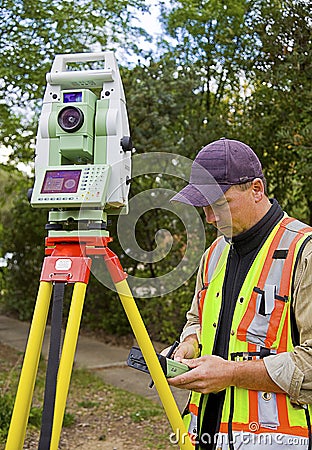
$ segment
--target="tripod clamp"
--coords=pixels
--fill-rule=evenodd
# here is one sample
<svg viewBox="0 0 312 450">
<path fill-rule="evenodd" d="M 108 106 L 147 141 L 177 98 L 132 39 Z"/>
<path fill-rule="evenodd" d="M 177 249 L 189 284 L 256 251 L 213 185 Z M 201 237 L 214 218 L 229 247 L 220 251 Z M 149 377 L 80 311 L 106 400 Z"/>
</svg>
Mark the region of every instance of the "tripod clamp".
<svg viewBox="0 0 312 450">
<path fill-rule="evenodd" d="M 91 260 L 90 256 L 97 256 L 102 255 L 114 283 L 120 282 L 128 277 L 124 271 L 116 254 L 108 248 L 108 244 L 114 240 L 110 237 L 104 236 L 86 236 L 82 238 L 68 236 L 70 237 L 47 237 L 45 241 L 46 246 L 45 253 L 46 257 L 43 264 L 40 280 L 48 282 L 55 281 L 61 281 L 69 283 L 83 282 L 87 284 L 89 280 L 91 265 Z"/>
</svg>

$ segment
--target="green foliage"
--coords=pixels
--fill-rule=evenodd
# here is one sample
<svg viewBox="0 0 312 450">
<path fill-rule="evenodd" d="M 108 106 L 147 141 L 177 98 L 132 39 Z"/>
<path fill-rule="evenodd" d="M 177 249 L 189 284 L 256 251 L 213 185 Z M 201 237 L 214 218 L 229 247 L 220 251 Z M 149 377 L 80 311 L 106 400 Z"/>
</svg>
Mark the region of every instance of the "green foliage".
<svg viewBox="0 0 312 450">
<path fill-rule="evenodd" d="M 2 394 L 1 392 L 0 397 L 0 443 L 1 443 L 5 442 L 8 432 L 10 424 L 10 420 L 14 404 L 14 396 L 10 393 L 6 393 Z"/>
<path fill-rule="evenodd" d="M 92 275 L 88 286 L 82 321 L 82 327 L 86 329 L 93 330 L 101 329 L 107 332 L 106 333 L 120 336 L 129 334 L 131 331 L 130 325 L 122 307 L 118 296 L 114 290 L 111 290 L 104 286 Z M 103 271 L 108 272 L 103 262 L 101 265 Z"/>
<path fill-rule="evenodd" d="M 248 143 L 261 157 L 268 180 L 270 193 L 278 198 L 282 205 L 291 214 L 297 214 L 300 219 L 312 223 L 311 180 L 311 36 L 310 5 L 303 0 L 293 2 L 276 0 L 265 2 L 261 0 L 222 2 L 215 0 L 208 2 L 183 0 L 163 5 L 162 10 L 163 14 L 162 19 L 168 33 L 177 40 L 174 43 L 178 53 L 179 64 L 191 65 L 200 76 L 202 88 L 198 91 L 205 94 L 206 115 L 202 117 L 223 135 L 240 139 Z M 213 140 L 207 133 L 207 142 Z"/>
<path fill-rule="evenodd" d="M 63 427 L 68 427 L 72 426 L 75 422 L 76 421 L 76 417 L 75 414 L 65 411 L 63 421 Z"/>
<path fill-rule="evenodd" d="M 46 216 L 46 212 L 35 210 L 31 208 L 27 199 L 27 189 L 30 187 L 28 178 L 19 173 L 19 179 L 11 182 L 7 189 L 7 196 L 12 203 L 11 209 L 7 214 L 6 226 L 2 231 L 0 237 L 2 255 L 10 254 L 5 272 L 5 280 L 2 287 L 1 298 L 1 302 L 6 311 L 13 312 L 22 320 L 28 320 L 31 318 L 34 305 L 34 301 L 39 283 L 39 279 L 44 252 L 44 243 Z"/>
<path fill-rule="evenodd" d="M 302 0 L 291 2 L 287 1 L 237 0 L 231 2 L 191 0 L 182 0 L 178 2 L 160 3 L 164 33 L 158 47 L 160 56 L 151 55 L 133 67 L 125 65 L 121 69 L 134 144 L 138 155 L 156 151 L 182 155 L 192 159 L 203 145 L 222 136 L 237 138 L 249 144 L 261 158 L 268 181 L 269 190 L 289 213 L 312 224 L 311 59 L 311 25 L 308 2 Z M 111 49 L 121 45 L 125 52 L 139 52 L 137 37 L 144 35 L 140 28 L 133 27 L 130 19 L 136 15 L 136 8 L 147 9 L 145 2 L 103 1 L 68 2 L 33 0 L 27 3 L 4 0 L 4 18 L 0 25 L 3 52 L 1 71 L 0 144 L 12 150 L 12 165 L 5 166 L 1 172 L 0 195 L 3 200 L 0 211 L 0 257 L 13 253 L 7 267 L 0 270 L 1 302 L 6 309 L 25 319 L 31 316 L 37 289 L 44 247 L 46 212 L 30 209 L 25 194 L 32 181 L 13 168 L 18 162 L 31 160 L 36 125 L 47 72 L 56 53 L 84 51 L 94 48 Z M 173 245 L 168 255 L 157 263 L 134 260 L 118 242 L 117 218 L 113 217 L 109 231 L 114 240 L 110 247 L 119 257 L 128 274 L 140 278 L 156 278 L 171 271 L 183 257 L 187 243 L 187 234 L 183 224 L 172 212 L 152 208 L 140 217 L 135 225 L 134 235 L 139 246 L 148 253 L 157 250 L 157 230 L 168 229 L 173 237 Z M 167 342 L 176 338 L 183 325 L 185 312 L 188 308 L 193 294 L 194 280 L 194 275 L 178 289 L 162 297 L 138 300 L 139 309 L 152 337 Z M 109 333 L 127 334 L 131 331 L 117 294 L 108 288 L 109 282 L 100 282 L 106 269 L 95 261 L 84 310 L 82 326 L 92 329 L 99 328 Z M 184 185 L 177 166 L 177 176 L 162 175 L 167 170 L 156 161 L 160 172 L 135 177 L 131 186 L 131 196 L 161 188 L 177 190 Z M 207 230 L 206 247 L 211 242 L 213 235 Z M 66 295 L 65 307 L 67 311 L 70 294 Z"/>
<path fill-rule="evenodd" d="M 29 416 L 28 424 L 33 426 L 36 428 L 40 428 L 41 424 L 42 410 L 44 409 L 41 407 L 34 407 L 32 408 L 31 408 Z"/>
<path fill-rule="evenodd" d="M 253 74 L 253 91 L 247 100 L 244 115 L 241 119 L 245 134 L 262 158 L 269 184 L 270 191 L 288 212 L 311 224 L 312 220 L 311 190 L 312 186 L 311 169 L 312 165 L 311 114 L 311 70 L 312 66 L 311 47 L 311 24 L 309 20 L 309 6 L 305 1 L 291 2 L 276 2 L 269 5 L 264 2 L 257 2 L 259 12 L 253 24 L 261 44 L 260 52 L 251 63 Z"/>
<path fill-rule="evenodd" d="M 225 3 L 218 0 L 213 0 L 208 2 L 183 0 L 178 2 L 173 2 L 162 7 L 163 13 L 162 20 L 169 34 L 176 39 L 175 45 L 177 58 L 180 65 L 193 66 L 198 80 L 198 92 L 202 96 L 205 113 L 202 117 L 204 121 L 220 131 L 227 131 L 227 121 L 232 105 L 232 92 L 240 89 L 241 79 L 246 59 L 257 50 L 258 43 L 248 25 L 254 14 L 254 1 L 237 0 Z"/>
<path fill-rule="evenodd" d="M 31 407 L 28 423 L 29 425 L 34 427 L 38 429 L 40 429 L 42 420 L 42 413 L 43 409 L 42 406 L 40 407 Z M 72 426 L 75 422 L 76 419 L 74 414 L 73 413 L 69 413 L 65 410 L 63 421 L 63 427 L 68 427 Z"/>
</svg>

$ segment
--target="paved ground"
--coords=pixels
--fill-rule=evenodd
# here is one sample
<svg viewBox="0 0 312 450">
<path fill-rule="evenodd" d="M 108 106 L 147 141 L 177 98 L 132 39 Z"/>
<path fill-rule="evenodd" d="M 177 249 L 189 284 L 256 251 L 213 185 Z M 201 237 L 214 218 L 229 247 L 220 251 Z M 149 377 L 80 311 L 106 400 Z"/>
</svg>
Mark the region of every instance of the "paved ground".
<svg viewBox="0 0 312 450">
<path fill-rule="evenodd" d="M 128 348 L 110 345 L 85 336 L 79 336 L 75 360 L 75 366 L 93 370 L 107 383 L 126 390 L 146 397 L 160 403 L 159 397 L 155 388 L 149 388 L 150 379 L 149 375 L 128 367 L 126 362 L 131 346 L 134 344 L 131 342 Z M 22 352 L 25 351 L 29 329 L 29 324 L 4 316 L 0 316 L 0 342 L 10 346 Z M 184 407 L 188 396 L 188 392 L 177 389 L 172 389 L 172 391 L 180 410 Z M 46 332 L 42 351 L 43 357 L 47 359 L 49 343 L 50 328 L 48 325 Z"/>
</svg>

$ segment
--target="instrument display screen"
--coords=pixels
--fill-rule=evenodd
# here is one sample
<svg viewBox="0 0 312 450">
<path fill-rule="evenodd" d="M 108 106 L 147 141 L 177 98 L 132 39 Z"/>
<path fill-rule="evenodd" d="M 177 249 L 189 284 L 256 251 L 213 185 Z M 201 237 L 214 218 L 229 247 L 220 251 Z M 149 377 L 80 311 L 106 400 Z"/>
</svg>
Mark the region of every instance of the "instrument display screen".
<svg viewBox="0 0 312 450">
<path fill-rule="evenodd" d="M 41 192 L 41 194 L 64 193 L 76 193 L 78 189 L 78 186 L 81 174 L 81 170 L 49 170 L 46 172 Z"/>
</svg>

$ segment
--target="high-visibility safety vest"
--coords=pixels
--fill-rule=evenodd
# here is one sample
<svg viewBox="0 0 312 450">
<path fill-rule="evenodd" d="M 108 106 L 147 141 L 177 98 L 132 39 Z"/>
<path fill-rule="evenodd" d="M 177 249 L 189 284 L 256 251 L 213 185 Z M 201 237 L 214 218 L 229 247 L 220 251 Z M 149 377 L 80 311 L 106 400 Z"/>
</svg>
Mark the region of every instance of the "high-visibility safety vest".
<svg viewBox="0 0 312 450">
<path fill-rule="evenodd" d="M 244 281 L 236 303 L 229 340 L 228 360 L 241 360 L 256 359 L 273 354 L 292 351 L 294 347 L 291 334 L 291 316 L 290 312 L 292 281 L 300 251 L 306 240 L 312 238 L 312 228 L 293 218 L 284 217 L 274 228 L 259 251 Z M 301 450 L 309 448 L 309 406 L 300 407 L 292 405 L 287 395 L 256 391 L 233 387 L 228 387 L 226 391 L 219 432 L 217 436 L 201 436 L 203 442 L 212 442 L 218 440 L 217 449 L 287 449 L 296 448 Z M 208 250 L 204 267 L 204 286 L 198 297 L 201 332 L 202 355 L 212 354 L 222 301 L 222 290 L 225 274 L 226 264 L 230 246 L 223 237 L 219 237 Z M 192 441 L 198 448 L 202 448 L 198 441 L 208 395 L 193 392 L 184 419 L 185 423 Z"/>
</svg>

